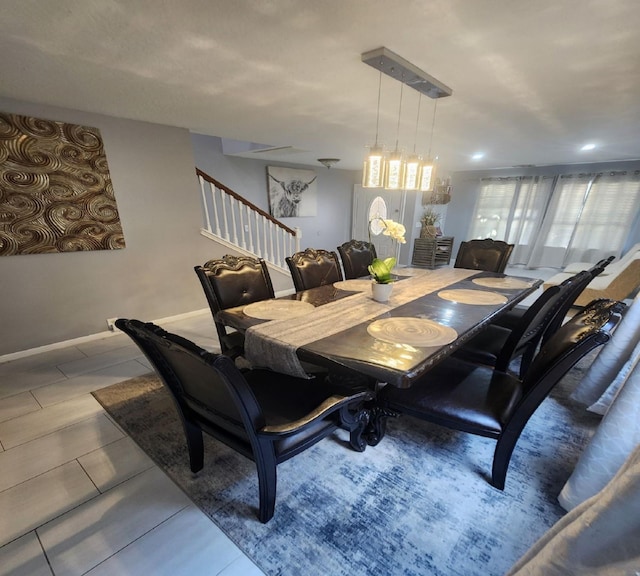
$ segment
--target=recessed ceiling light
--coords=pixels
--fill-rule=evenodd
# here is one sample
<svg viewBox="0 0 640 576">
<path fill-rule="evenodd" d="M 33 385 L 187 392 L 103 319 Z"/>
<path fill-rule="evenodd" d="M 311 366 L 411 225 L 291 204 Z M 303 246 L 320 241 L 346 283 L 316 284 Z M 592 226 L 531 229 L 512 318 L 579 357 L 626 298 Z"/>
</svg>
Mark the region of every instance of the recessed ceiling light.
<svg viewBox="0 0 640 576">
<path fill-rule="evenodd" d="M 596 145 L 592 143 L 589 143 L 582 146 L 581 151 L 586 151 L 593 150 L 596 146 Z"/>
<path fill-rule="evenodd" d="M 473 159 L 471 160 L 479 160 L 483 158 L 484 156 L 484 154 L 482 153 L 475 153 L 477 154 L 473 154 L 471 158 Z"/>
</svg>

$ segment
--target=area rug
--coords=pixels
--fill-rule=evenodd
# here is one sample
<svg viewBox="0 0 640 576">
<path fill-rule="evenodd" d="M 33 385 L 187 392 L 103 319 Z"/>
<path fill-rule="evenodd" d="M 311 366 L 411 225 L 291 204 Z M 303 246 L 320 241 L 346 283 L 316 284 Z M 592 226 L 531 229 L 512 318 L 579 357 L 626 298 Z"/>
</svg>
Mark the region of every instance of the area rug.
<svg viewBox="0 0 640 576">
<path fill-rule="evenodd" d="M 94 396 L 123 428 L 185 492 L 266 574 L 318 576 L 398 575 L 487 576 L 504 574 L 549 527 L 565 514 L 556 499 L 599 419 L 567 399 L 587 367 L 586 358 L 565 377 L 530 420 L 514 451 L 503 493 L 488 483 L 495 442 L 404 417 L 389 420 L 388 433 L 379 445 L 359 454 L 349 448 L 345 431 L 339 431 L 310 449 L 279 466 L 275 517 L 265 525 L 257 521 L 258 489 L 254 464 L 216 441 L 205 438 L 205 468 L 197 474 L 190 473 L 182 429 L 170 397 L 155 375 L 142 376 L 95 392 Z"/>
</svg>

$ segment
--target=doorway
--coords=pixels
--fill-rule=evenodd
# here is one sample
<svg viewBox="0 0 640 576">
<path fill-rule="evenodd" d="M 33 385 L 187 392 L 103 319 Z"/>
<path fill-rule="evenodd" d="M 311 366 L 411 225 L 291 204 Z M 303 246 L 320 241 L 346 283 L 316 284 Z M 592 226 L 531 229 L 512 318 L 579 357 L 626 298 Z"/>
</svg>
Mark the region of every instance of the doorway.
<svg viewBox="0 0 640 576">
<path fill-rule="evenodd" d="M 374 218 L 378 217 L 386 219 L 390 219 L 403 224 L 406 199 L 406 191 L 400 191 L 386 190 L 382 188 L 364 188 L 360 185 L 354 185 L 353 201 L 352 238 L 360 240 L 369 240 L 369 222 Z M 374 245 L 379 258 L 399 257 L 400 246 L 392 241 L 390 237 L 382 234 L 380 226 L 376 226 L 375 221 L 372 226 L 371 241 Z"/>
</svg>

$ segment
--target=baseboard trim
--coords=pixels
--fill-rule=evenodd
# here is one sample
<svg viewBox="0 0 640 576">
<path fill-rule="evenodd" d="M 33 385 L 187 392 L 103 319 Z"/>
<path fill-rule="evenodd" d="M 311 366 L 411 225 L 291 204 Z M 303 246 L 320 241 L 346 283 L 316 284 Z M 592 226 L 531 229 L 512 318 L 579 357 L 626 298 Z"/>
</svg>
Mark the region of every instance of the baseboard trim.
<svg viewBox="0 0 640 576">
<path fill-rule="evenodd" d="M 120 330 L 112 332 L 110 331 L 105 331 L 76 338 L 29 349 L 7 354 L 0 356 L 0 364 L 26 357 L 66 347 L 81 344 L 95 340 L 106 338 L 121 334 Z M 205 313 L 210 315 L 210 310 L 207 308 L 154 320 L 151 322 L 161 325 L 164 323 L 174 321 L 185 319 Z"/>
</svg>

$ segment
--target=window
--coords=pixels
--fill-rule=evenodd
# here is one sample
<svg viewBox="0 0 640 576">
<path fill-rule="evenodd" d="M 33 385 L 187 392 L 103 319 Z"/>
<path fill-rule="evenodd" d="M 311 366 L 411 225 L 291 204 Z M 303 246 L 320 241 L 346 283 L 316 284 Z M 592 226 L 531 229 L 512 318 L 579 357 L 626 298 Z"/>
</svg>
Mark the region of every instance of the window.
<svg viewBox="0 0 640 576">
<path fill-rule="evenodd" d="M 530 267 L 540 266 L 561 267 L 572 261 L 595 262 L 610 255 L 619 256 L 637 215 L 640 202 L 640 172 L 623 172 L 592 174 L 564 175 L 558 177 L 512 178 L 486 179 L 481 182 L 479 197 L 470 232 L 470 238 L 492 237 L 515 244 L 510 264 L 524 264 Z"/>
<path fill-rule="evenodd" d="M 492 179 L 482 184 L 474 218 L 469 235 L 471 239 L 481 239 L 485 238 L 502 239 L 506 238 L 507 226 L 516 189 L 517 180 L 513 179 Z"/>
</svg>

